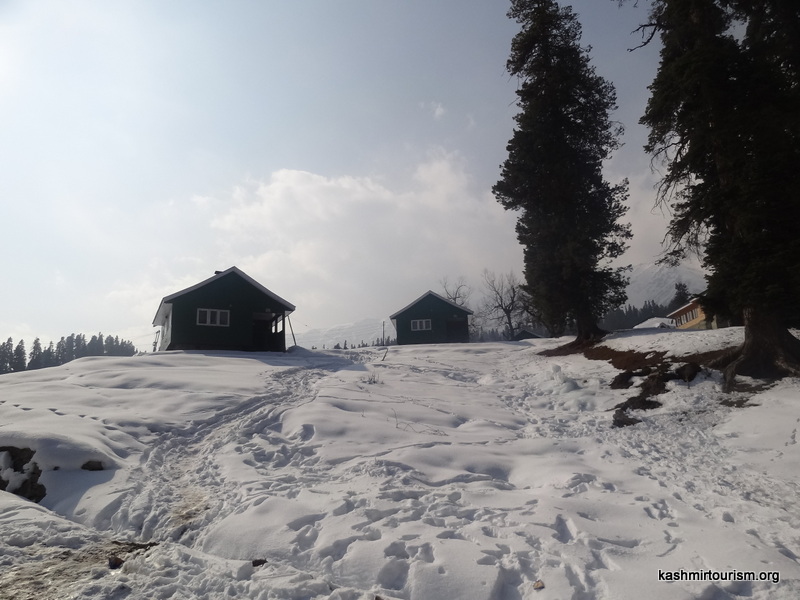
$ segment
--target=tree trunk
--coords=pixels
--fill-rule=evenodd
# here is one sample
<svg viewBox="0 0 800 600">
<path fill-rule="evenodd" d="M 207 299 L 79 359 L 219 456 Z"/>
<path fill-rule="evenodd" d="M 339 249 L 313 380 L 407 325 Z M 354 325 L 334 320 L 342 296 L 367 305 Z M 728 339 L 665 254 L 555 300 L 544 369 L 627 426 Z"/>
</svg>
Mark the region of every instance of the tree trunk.
<svg viewBox="0 0 800 600">
<path fill-rule="evenodd" d="M 580 313 L 576 315 L 576 321 L 577 335 L 575 343 L 593 342 L 598 341 L 604 337 L 608 332 L 602 329 L 597 325 L 597 321 L 588 313 Z"/>
<path fill-rule="evenodd" d="M 513 313 L 509 310 L 504 311 L 506 321 L 506 325 L 508 332 L 508 339 L 513 340 L 516 334 L 516 329 L 513 322 Z"/>
<path fill-rule="evenodd" d="M 778 379 L 785 376 L 800 376 L 800 340 L 792 335 L 774 314 L 753 308 L 744 309 L 744 318 L 745 336 L 742 345 L 714 361 L 710 366 L 724 370 L 724 390 L 729 391 L 734 390 L 735 376 L 739 375 L 762 379 Z"/>
</svg>

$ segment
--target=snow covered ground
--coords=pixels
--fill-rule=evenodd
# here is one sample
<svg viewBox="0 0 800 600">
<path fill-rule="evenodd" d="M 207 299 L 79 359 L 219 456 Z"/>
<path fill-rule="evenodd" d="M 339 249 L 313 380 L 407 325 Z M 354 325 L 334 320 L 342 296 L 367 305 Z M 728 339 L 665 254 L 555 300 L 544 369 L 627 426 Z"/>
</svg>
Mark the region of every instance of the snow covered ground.
<svg viewBox="0 0 800 600">
<path fill-rule="evenodd" d="M 0 447 L 32 448 L 47 493 L 40 505 L 0 491 L 0 598 L 5 599 L 372 599 L 455 600 L 794 599 L 800 597 L 800 510 L 798 503 L 800 380 L 790 378 L 753 395 L 743 409 L 724 405 L 717 374 L 704 373 L 692 382 L 670 381 L 660 409 L 636 414 L 641 424 L 613 429 L 610 409 L 638 392 L 608 387 L 617 372 L 609 363 L 576 356 L 545 358 L 537 353 L 566 339 L 512 343 L 418 346 L 323 352 L 295 348 L 287 354 L 160 353 L 128 358 L 84 358 L 58 368 L 0 376 Z M 741 329 L 710 331 L 638 330 L 617 334 L 605 343 L 611 348 L 681 356 L 736 344 Z M 665 577 L 700 572 L 713 578 L 750 572 L 779 581 L 659 581 Z M 0 452 L 0 474 L 12 487 L 22 481 L 9 452 Z M 125 560 L 120 568 L 109 568 L 110 555 Z M 103 470 L 81 470 L 88 463 Z"/>
</svg>

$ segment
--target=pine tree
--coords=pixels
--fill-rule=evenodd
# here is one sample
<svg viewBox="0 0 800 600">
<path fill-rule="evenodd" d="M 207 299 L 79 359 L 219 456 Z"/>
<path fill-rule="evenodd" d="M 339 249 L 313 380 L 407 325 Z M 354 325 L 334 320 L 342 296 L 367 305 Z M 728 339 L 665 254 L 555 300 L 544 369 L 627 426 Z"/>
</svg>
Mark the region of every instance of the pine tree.
<svg viewBox="0 0 800 600">
<path fill-rule="evenodd" d="M 57 343 L 55 349 L 55 357 L 56 365 L 60 365 L 64 364 L 68 362 L 66 356 L 67 356 L 66 349 L 66 342 L 63 336 Z"/>
<path fill-rule="evenodd" d="M 76 359 L 81 358 L 87 355 L 87 344 L 86 339 L 84 334 L 77 334 L 74 339 L 74 358 Z"/>
<path fill-rule="evenodd" d="M 670 313 L 686 305 L 691 300 L 691 296 L 688 290 L 688 286 L 682 282 L 677 282 L 675 285 L 675 293 L 667 308 L 667 312 Z"/>
<path fill-rule="evenodd" d="M 65 340 L 64 353 L 64 363 L 70 362 L 76 358 L 75 353 L 75 334 L 71 333 Z"/>
<path fill-rule="evenodd" d="M 118 351 L 120 356 L 131 356 L 136 355 L 137 351 L 134 345 L 131 341 L 127 340 L 121 340 L 120 342 Z"/>
<path fill-rule="evenodd" d="M 43 355 L 43 351 L 40 340 L 37 336 L 34 341 L 28 358 L 27 370 L 32 370 L 39 369 L 44 367 Z"/>
<path fill-rule="evenodd" d="M 13 338 L 9 338 L 5 343 L 0 343 L 0 374 L 3 374 L 11 372 L 11 364 L 13 356 Z"/>
<path fill-rule="evenodd" d="M 12 372 L 18 372 L 26 370 L 27 362 L 27 354 L 25 348 L 24 340 L 20 340 L 13 351 L 10 367 Z"/>
<path fill-rule="evenodd" d="M 104 345 L 102 332 L 98 335 L 92 335 L 92 336 L 87 344 L 87 356 L 99 356 L 103 355 L 104 351 Z"/>
<path fill-rule="evenodd" d="M 589 62 L 588 51 L 580 46 L 581 27 L 570 7 L 560 8 L 556 0 L 513 0 L 508 15 L 523 26 L 513 40 L 507 70 L 520 81 L 517 93 L 520 110 L 500 179 L 492 191 L 505 209 L 518 211 L 517 236 L 524 249 L 525 290 L 537 319 L 551 330 L 563 330 L 567 322 L 575 322 L 578 343 L 604 335 L 597 323 L 601 316 L 625 301 L 624 269 L 609 267 L 609 261 L 623 254 L 631 228 L 617 221 L 626 213 L 627 181 L 613 186 L 603 179 L 602 164 L 618 146 L 622 128 L 613 124 L 609 114 L 617 107 L 614 87 L 597 74 Z"/>
<path fill-rule="evenodd" d="M 48 347 L 43 350 L 42 357 L 42 364 L 43 368 L 57 366 L 57 362 L 55 349 L 52 341 L 50 341 Z"/>
<path fill-rule="evenodd" d="M 107 356 L 113 355 L 114 341 L 113 336 L 109 335 L 104 338 L 104 349 L 103 354 Z"/>
<path fill-rule="evenodd" d="M 725 370 L 726 386 L 732 387 L 736 373 L 756 377 L 800 376 L 800 342 L 787 329 L 799 321 L 800 275 L 800 58 L 800 4 L 782 0 L 654 0 L 650 27 L 662 37 L 661 61 L 642 122 L 651 128 L 646 148 L 667 167 L 659 188 L 659 201 L 670 205 L 673 215 L 668 232 L 674 245 L 667 258 L 677 261 L 689 250 L 699 251 L 710 274 L 701 301 L 707 313 L 744 320 L 745 343 L 716 363 Z"/>
</svg>

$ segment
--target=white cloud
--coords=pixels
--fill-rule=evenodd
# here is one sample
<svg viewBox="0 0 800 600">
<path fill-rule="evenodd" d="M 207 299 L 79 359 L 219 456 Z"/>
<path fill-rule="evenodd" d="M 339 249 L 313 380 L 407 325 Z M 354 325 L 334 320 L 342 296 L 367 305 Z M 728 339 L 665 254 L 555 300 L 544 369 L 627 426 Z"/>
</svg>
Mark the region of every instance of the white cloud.
<svg viewBox="0 0 800 600">
<path fill-rule="evenodd" d="M 654 189 L 656 179 L 652 174 L 648 173 L 630 177 L 629 184 L 630 198 L 628 203 L 629 209 L 624 219 L 632 224 L 633 237 L 630 243 L 630 248 L 622 258 L 622 262 L 633 264 L 651 262 L 657 259 L 664 250 L 663 242 L 670 216 L 660 208 L 655 206 L 656 193 Z"/>
<path fill-rule="evenodd" d="M 432 101 L 430 102 L 426 102 L 420 103 L 421 108 L 431 113 L 431 114 L 435 120 L 440 120 L 447 114 L 447 110 L 441 102 Z"/>
<path fill-rule="evenodd" d="M 283 170 L 275 172 L 266 181 L 249 181 L 234 189 L 228 198 L 217 198 L 209 208 L 218 243 L 232 262 L 296 305 L 306 321 L 318 326 L 389 314 L 428 289 L 436 287 L 441 276 L 466 276 L 476 283 L 484 267 L 499 271 L 518 270 L 521 255 L 514 232 L 514 215 L 505 212 L 487 191 L 476 190 L 458 155 L 436 151 L 414 169 L 411 189 L 390 189 L 370 178 L 349 176 L 329 177 L 303 171 Z"/>
</svg>

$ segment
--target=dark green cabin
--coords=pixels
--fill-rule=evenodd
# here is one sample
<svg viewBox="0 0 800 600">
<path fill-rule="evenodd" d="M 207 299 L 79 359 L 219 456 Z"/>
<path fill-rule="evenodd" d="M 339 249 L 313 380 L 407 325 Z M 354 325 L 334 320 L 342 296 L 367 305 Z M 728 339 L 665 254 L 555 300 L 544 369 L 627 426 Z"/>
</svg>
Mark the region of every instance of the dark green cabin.
<svg viewBox="0 0 800 600">
<path fill-rule="evenodd" d="M 273 293 L 237 268 L 231 267 L 198 284 L 163 298 L 152 325 L 161 327 L 153 349 L 164 350 L 215 350 L 270 351 L 282 352 L 286 350 L 284 325 L 286 317 L 295 310 L 294 306 Z"/>
<path fill-rule="evenodd" d="M 469 342 L 469 315 L 473 314 L 471 310 L 456 304 L 429 290 L 416 300 L 390 317 L 394 325 L 397 335 L 397 344 L 413 344 L 464 343 Z"/>
</svg>

